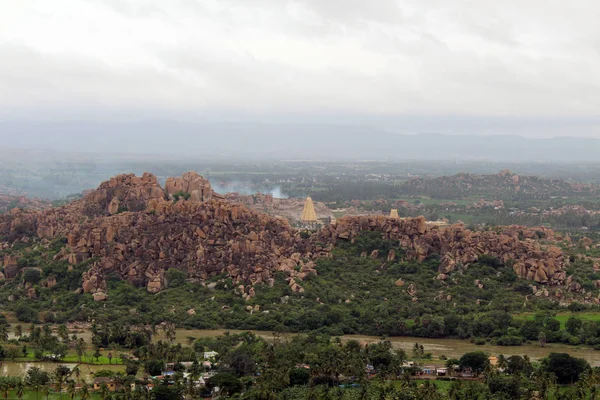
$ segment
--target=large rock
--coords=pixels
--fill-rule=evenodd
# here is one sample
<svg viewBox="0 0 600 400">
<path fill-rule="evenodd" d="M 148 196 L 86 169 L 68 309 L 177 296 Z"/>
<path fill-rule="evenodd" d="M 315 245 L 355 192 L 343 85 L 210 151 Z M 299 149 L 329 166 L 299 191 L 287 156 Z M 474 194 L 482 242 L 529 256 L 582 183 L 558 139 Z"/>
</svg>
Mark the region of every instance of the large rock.
<svg viewBox="0 0 600 400">
<path fill-rule="evenodd" d="M 197 202 L 202 202 L 212 200 L 214 193 L 208 180 L 205 179 L 195 172 L 189 172 L 184 174 L 179 178 L 168 178 L 166 181 L 165 188 L 168 195 L 173 195 L 179 193 L 190 193 L 190 200 Z"/>
<path fill-rule="evenodd" d="M 83 210 L 85 214 L 92 216 L 114 214 L 120 209 L 128 211 L 140 211 L 145 210 L 149 201 L 153 199 L 164 199 L 164 192 L 154 175 L 145 172 L 142 177 L 138 177 L 133 174 L 129 174 L 119 175 L 104 182 L 95 190 L 88 194 L 84 199 Z"/>
</svg>

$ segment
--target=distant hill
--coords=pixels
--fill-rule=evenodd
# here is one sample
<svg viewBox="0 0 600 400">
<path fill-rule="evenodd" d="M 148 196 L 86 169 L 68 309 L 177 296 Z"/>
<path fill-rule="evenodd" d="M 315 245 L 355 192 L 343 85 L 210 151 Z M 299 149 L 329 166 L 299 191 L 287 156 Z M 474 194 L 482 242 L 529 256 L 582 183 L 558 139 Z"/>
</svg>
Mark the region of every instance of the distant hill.
<svg viewBox="0 0 600 400">
<path fill-rule="evenodd" d="M 596 162 L 600 149 L 600 139 L 560 137 L 547 139 L 530 139 L 509 135 L 480 136 L 476 135 L 442 135 L 433 133 L 405 135 L 366 126 L 349 126 L 314 124 L 261 124 L 257 123 L 215 124 L 163 121 L 146 121 L 127 123 L 101 122 L 10 122 L 0 122 L 0 134 L 3 146 L 18 148 L 80 152 L 95 152 L 196 157 L 201 156 L 207 159 L 256 159 L 359 160 L 477 160 L 527 162 Z"/>
<path fill-rule="evenodd" d="M 410 180 L 402 185 L 401 190 L 409 195 L 426 195 L 434 198 L 453 199 L 476 196 L 491 199 L 547 199 L 552 196 L 569 197 L 587 197 L 596 196 L 600 190 L 598 185 L 571 182 L 559 179 L 547 179 L 534 176 L 526 176 L 518 175 L 507 170 L 503 170 L 497 174 L 489 175 L 482 175 L 462 173 L 450 176 L 444 176 L 430 179 L 420 178 Z"/>
</svg>

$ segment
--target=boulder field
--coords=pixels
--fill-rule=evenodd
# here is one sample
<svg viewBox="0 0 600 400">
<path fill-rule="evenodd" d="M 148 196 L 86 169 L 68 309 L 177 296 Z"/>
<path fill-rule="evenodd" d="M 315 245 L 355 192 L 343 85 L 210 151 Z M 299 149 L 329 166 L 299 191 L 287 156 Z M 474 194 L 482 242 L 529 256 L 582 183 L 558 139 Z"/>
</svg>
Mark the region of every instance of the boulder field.
<svg viewBox="0 0 600 400">
<path fill-rule="evenodd" d="M 454 271 L 476 261 L 484 253 L 510 265 L 521 278 L 549 285 L 558 285 L 566 282 L 562 250 L 554 246 L 544 247 L 536 238 L 536 232 L 543 229 L 546 240 L 552 241 L 554 233 L 545 227 L 534 229 L 512 226 L 486 231 L 472 231 L 461 225 L 446 227 L 429 226 L 423 217 L 408 219 L 395 219 L 378 216 L 345 217 L 307 237 L 289 225 L 286 220 L 254 211 L 239 202 L 228 201 L 213 191 L 208 181 L 193 171 L 176 178 L 168 178 L 164 189 L 153 174 L 145 173 L 140 177 L 130 174 L 113 177 L 80 199 L 63 206 L 41 211 L 15 209 L 0 217 L 0 248 L 9 249 L 19 242 L 38 240 L 43 244 L 60 237 L 67 238 L 67 245 L 55 256 L 74 265 L 92 258 L 89 270 L 82 275 L 82 291 L 103 299 L 106 288 L 105 276 L 111 272 L 139 287 L 144 285 L 150 293 L 157 293 L 167 285 L 166 271 L 175 268 L 185 272 L 188 279 L 201 282 L 212 276 L 227 273 L 246 298 L 254 294 L 253 284 L 273 284 L 275 272 L 283 272 L 293 291 L 302 292 L 301 282 L 306 276 L 317 273 L 314 262 L 319 258 L 332 256 L 332 249 L 339 240 L 353 240 L 363 231 L 380 232 L 383 237 L 395 242 L 406 251 L 406 258 L 422 261 L 433 255 L 440 255 L 439 279 L 445 279 Z M 18 274 L 18 250 L 3 259 L 6 279 Z M 395 254 L 381 255 L 382 262 L 395 260 Z"/>
</svg>

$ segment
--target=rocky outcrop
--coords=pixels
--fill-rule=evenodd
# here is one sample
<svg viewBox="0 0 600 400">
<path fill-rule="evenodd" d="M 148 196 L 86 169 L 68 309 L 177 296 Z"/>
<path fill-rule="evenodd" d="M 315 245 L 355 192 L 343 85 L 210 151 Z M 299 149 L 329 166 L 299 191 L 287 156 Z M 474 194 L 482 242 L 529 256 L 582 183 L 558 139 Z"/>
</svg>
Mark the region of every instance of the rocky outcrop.
<svg viewBox="0 0 600 400">
<path fill-rule="evenodd" d="M 474 262 L 483 255 L 493 256 L 505 264 L 511 264 L 519 276 L 541 283 L 558 284 L 565 280 L 563 254 L 557 247 L 542 248 L 536 239 L 539 228 L 532 230 L 520 227 L 507 227 L 496 231 L 474 232 L 461 225 L 446 227 L 428 225 L 423 217 L 408 219 L 387 218 L 382 216 L 345 217 L 308 237 L 304 237 L 285 220 L 251 210 L 242 204 L 225 200 L 213 193 L 209 182 L 193 172 L 167 181 L 167 189 L 163 190 L 153 175 L 146 173 L 142 176 L 120 175 L 101 184 L 98 189 L 67 205 L 40 212 L 14 210 L 0 217 L 0 235 L 8 238 L 8 244 L 36 237 L 41 240 L 64 237 L 68 245 L 55 257 L 76 265 L 88 260 L 94 260 L 82 277 L 81 292 L 107 294 L 106 275 L 113 273 L 139 287 L 144 287 L 151 293 L 156 293 L 168 286 L 167 269 L 175 268 L 185 272 L 189 280 L 202 281 L 225 272 L 241 288 L 240 292 L 246 300 L 254 296 L 253 285 L 262 283 L 273 285 L 275 273 L 280 272 L 287 278 L 291 291 L 303 293 L 302 280 L 317 273 L 314 261 L 320 257 L 331 257 L 331 247 L 341 240 L 354 240 L 362 231 L 375 231 L 404 249 L 407 258 L 422 261 L 432 256 L 440 256 L 438 279 L 444 280 L 454 271 Z M 4 275 L 8 278 L 18 275 L 17 256 L 12 254 L 4 258 Z M 383 254 L 373 252 L 370 257 L 391 263 L 398 259 L 394 251 Z M 546 229 L 544 237 L 551 240 L 553 232 Z M 191 195 L 167 200 L 181 192 Z"/>
<path fill-rule="evenodd" d="M 565 260 L 560 248 L 552 246 L 544 248 L 534 238 L 538 237 L 538 232 L 543 229 L 546 238 L 553 239 L 554 233 L 547 228 L 528 228 L 517 226 L 508 226 L 498 230 L 480 231 L 472 231 L 461 225 L 454 225 L 449 227 L 429 226 L 423 217 L 408 219 L 397 219 L 380 216 L 367 216 L 363 217 L 343 217 L 336 223 L 324 228 L 317 234 L 318 240 L 328 243 L 334 243 L 339 240 L 353 240 L 363 231 L 372 231 L 381 232 L 383 237 L 393 241 L 406 250 L 406 258 L 423 261 L 432 256 L 440 256 L 440 262 L 438 279 L 445 279 L 455 270 L 475 262 L 483 255 L 497 258 L 502 264 L 511 264 L 519 277 L 540 283 L 556 285 L 563 283 L 566 278 L 563 268 Z"/>
<path fill-rule="evenodd" d="M 166 180 L 165 189 L 168 195 L 172 196 L 179 193 L 190 194 L 190 200 L 198 202 L 207 201 L 211 200 L 215 194 L 208 180 L 205 179 L 195 172 L 188 172 L 177 178 L 169 178 Z"/>
<path fill-rule="evenodd" d="M 133 174 L 118 175 L 103 183 L 94 191 L 85 196 L 83 204 L 83 213 L 90 216 L 109 215 L 113 215 L 120 211 L 131 211 L 135 212 L 144 210 L 148 202 L 153 199 L 164 199 L 164 192 L 154 175 L 145 172 L 142 177 L 138 177 Z"/>
<path fill-rule="evenodd" d="M 82 289 L 86 294 L 106 293 L 105 277 L 110 271 L 139 287 L 144 287 L 151 293 L 157 293 L 168 285 L 165 276 L 167 269 L 174 268 L 184 271 L 189 279 L 202 280 L 225 272 L 235 281 L 249 284 L 270 283 L 276 271 L 281 271 L 290 279 L 292 289 L 300 292 L 302 279 L 317 272 L 311 259 L 328 254 L 329 249 L 304 238 L 285 221 L 250 210 L 242 204 L 229 202 L 214 196 L 208 182 L 195 173 L 189 173 L 180 178 L 168 180 L 168 194 L 190 191 L 189 199 L 166 200 L 162 189 L 153 175 L 145 173 L 142 177 L 121 175 L 103 183 L 84 198 L 68 205 L 40 213 L 16 211 L 0 219 L 0 232 L 12 234 L 14 240 L 36 235 L 42 238 L 67 237 L 67 245 L 57 257 L 75 265 L 92 258 L 98 260 L 82 275 Z M 6 258 L 6 266 L 16 265 L 16 258 Z M 250 287 L 245 294 L 249 296 L 253 293 Z M 124 207 L 130 212 L 119 212 Z"/>
</svg>

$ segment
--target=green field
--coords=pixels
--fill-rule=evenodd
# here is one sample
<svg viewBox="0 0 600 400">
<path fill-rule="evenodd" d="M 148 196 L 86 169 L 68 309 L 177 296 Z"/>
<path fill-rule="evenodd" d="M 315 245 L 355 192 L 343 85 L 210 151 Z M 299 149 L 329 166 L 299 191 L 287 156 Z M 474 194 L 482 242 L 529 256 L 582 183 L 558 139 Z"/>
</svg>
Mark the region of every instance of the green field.
<svg viewBox="0 0 600 400">
<path fill-rule="evenodd" d="M 564 330 L 566 322 L 571 316 L 577 317 L 583 321 L 600 321 L 600 313 L 557 313 L 555 317 L 560 323 L 561 329 Z M 536 314 L 532 313 L 525 313 L 512 316 L 516 319 L 521 320 L 534 320 Z"/>
<path fill-rule="evenodd" d="M 84 356 L 81 358 L 81 362 L 86 364 L 99 365 L 116 365 L 123 364 L 122 359 L 118 357 L 114 357 L 109 361 L 108 357 L 103 355 L 97 359 L 91 356 Z M 67 355 L 60 361 L 68 363 L 80 363 L 78 355 Z"/>
<path fill-rule="evenodd" d="M 81 356 L 81 362 L 78 356 L 73 352 L 71 351 L 64 357 L 59 361 L 66 363 L 79 363 L 95 365 L 121 365 L 124 363 L 120 357 L 115 356 L 109 361 L 108 357 L 104 354 L 107 354 L 107 350 L 97 359 L 90 355 L 92 353 Z M 13 360 L 19 362 L 35 361 L 36 359 L 33 351 L 29 351 L 26 357 L 18 357 Z M 114 351 L 113 354 L 117 354 Z"/>
<path fill-rule="evenodd" d="M 23 396 L 18 398 L 15 391 L 8 391 L 8 397 L 4 397 L 4 393 L 2 393 L 2 398 L 10 400 L 12 399 L 19 400 L 65 400 L 70 399 L 70 395 L 64 391 L 62 394 L 55 392 L 50 392 L 47 398 L 45 394 L 42 389 L 37 393 L 33 390 L 27 389 L 23 391 Z M 101 395 L 90 390 L 88 400 L 101 400 Z M 74 400 L 80 399 L 80 395 L 76 394 Z"/>
</svg>

